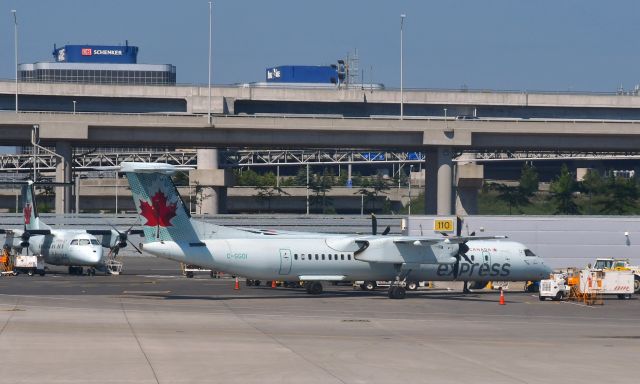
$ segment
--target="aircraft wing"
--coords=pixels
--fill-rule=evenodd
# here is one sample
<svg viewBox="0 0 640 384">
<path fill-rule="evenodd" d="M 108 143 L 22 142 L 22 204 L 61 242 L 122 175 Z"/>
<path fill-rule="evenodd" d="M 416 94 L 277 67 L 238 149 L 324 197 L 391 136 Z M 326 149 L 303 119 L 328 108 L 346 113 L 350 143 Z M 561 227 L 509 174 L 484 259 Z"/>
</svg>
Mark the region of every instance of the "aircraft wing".
<svg viewBox="0 0 640 384">
<path fill-rule="evenodd" d="M 450 244 L 457 244 L 464 243 L 471 240 L 483 240 L 504 239 L 508 237 L 504 236 L 463 236 L 441 237 L 435 238 L 431 237 L 417 236 L 406 236 L 404 237 L 400 237 L 394 238 L 393 242 L 401 244 L 406 243 L 412 243 L 415 245 L 429 245 L 441 243 Z"/>
</svg>

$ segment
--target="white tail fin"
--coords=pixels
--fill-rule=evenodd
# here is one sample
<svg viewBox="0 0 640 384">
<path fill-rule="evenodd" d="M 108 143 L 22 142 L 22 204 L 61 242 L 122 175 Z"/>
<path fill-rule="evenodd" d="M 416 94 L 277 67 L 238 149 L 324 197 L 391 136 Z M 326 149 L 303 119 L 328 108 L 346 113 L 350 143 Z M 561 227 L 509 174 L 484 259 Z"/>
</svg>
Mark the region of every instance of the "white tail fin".
<svg viewBox="0 0 640 384">
<path fill-rule="evenodd" d="M 39 217 L 37 211 L 37 207 L 34 190 L 33 183 L 34 182 L 28 181 L 26 185 L 22 185 L 21 189 L 22 201 L 22 210 L 24 218 L 24 225 L 26 230 L 32 230 L 41 229 L 40 224 Z"/>
<path fill-rule="evenodd" d="M 152 163 L 132 163 L 123 162 L 121 166 L 121 171 L 126 173 L 138 215 L 139 215 L 145 236 L 146 241 L 169 241 L 195 243 L 200 241 L 192 224 L 190 215 L 169 175 L 176 171 L 175 167 L 166 164 Z"/>
</svg>

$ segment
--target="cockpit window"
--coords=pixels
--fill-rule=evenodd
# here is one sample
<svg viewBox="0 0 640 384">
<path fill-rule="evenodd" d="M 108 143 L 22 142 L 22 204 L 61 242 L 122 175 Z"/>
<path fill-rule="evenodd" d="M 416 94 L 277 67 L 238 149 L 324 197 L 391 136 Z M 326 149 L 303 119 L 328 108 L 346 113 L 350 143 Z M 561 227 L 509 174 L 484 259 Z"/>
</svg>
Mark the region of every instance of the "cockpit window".
<svg viewBox="0 0 640 384">
<path fill-rule="evenodd" d="M 78 240 L 75 240 L 75 239 L 71 241 L 70 245 L 78 245 Z"/>
<path fill-rule="evenodd" d="M 90 240 L 88 239 L 79 239 L 79 245 L 88 245 L 90 244 Z"/>
<path fill-rule="evenodd" d="M 536 256 L 531 250 L 527 249 L 524 250 L 525 256 Z"/>
<path fill-rule="evenodd" d="M 90 240 L 92 245 L 100 245 L 100 244 L 96 239 L 92 239 Z"/>
</svg>

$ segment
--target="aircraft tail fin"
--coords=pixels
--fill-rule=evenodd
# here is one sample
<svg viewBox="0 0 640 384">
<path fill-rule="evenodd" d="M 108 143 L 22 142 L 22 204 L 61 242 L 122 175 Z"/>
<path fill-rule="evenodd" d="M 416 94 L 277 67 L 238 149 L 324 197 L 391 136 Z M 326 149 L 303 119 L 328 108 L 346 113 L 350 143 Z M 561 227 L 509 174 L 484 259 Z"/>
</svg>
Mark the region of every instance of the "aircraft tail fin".
<svg viewBox="0 0 640 384">
<path fill-rule="evenodd" d="M 22 185 L 21 189 L 22 203 L 22 210 L 24 218 L 24 223 L 25 229 L 30 230 L 34 230 L 41 229 L 39 216 L 37 210 L 37 206 L 34 189 L 33 182 L 29 180 L 27 183 Z"/>
<path fill-rule="evenodd" d="M 181 198 L 177 189 L 169 176 L 178 169 L 172 165 L 157 163 L 146 163 L 122 162 L 120 171 L 126 173 L 134 201 L 143 229 L 146 242 L 161 241 L 170 241 L 196 243 L 200 242 L 191 220 L 189 212 Z"/>
</svg>

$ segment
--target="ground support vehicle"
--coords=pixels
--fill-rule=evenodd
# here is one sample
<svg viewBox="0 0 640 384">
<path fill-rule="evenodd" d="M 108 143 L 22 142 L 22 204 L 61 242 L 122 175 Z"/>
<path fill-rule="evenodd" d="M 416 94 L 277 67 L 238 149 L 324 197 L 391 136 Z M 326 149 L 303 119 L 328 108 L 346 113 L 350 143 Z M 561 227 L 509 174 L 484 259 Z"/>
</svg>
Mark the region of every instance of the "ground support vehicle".
<svg viewBox="0 0 640 384">
<path fill-rule="evenodd" d="M 31 255 L 27 256 L 23 255 L 16 255 L 14 258 L 14 271 L 20 273 L 26 273 L 30 276 L 37 274 L 41 276 L 45 276 L 44 261 L 43 256 Z"/>
<path fill-rule="evenodd" d="M 16 274 L 13 268 L 13 259 L 7 247 L 5 247 L 0 257 L 0 276 L 16 275 Z"/>
<path fill-rule="evenodd" d="M 368 291 L 372 291 L 379 287 L 384 288 L 390 287 L 393 282 L 391 281 L 353 281 L 353 287 Z M 429 281 L 422 281 L 418 282 L 414 281 L 407 281 L 405 282 L 400 282 L 400 285 L 408 290 L 413 291 L 417 290 L 420 287 L 429 287 Z"/>
<path fill-rule="evenodd" d="M 627 270 L 632 272 L 634 276 L 634 293 L 640 294 L 640 266 L 631 266 L 628 259 L 614 258 L 597 258 L 593 270 L 607 270 L 622 271 Z"/>
<path fill-rule="evenodd" d="M 567 273 L 553 273 L 549 279 L 544 279 L 540 281 L 539 286 L 539 297 L 540 301 L 544 301 L 548 298 L 556 301 L 561 300 L 569 296 L 571 288 L 567 283 Z"/>
<path fill-rule="evenodd" d="M 181 263 L 181 268 L 182 274 L 188 278 L 192 278 L 198 273 L 208 273 L 211 278 L 219 278 L 221 274 L 211 269 L 205 268 L 195 265 Z"/>
</svg>

